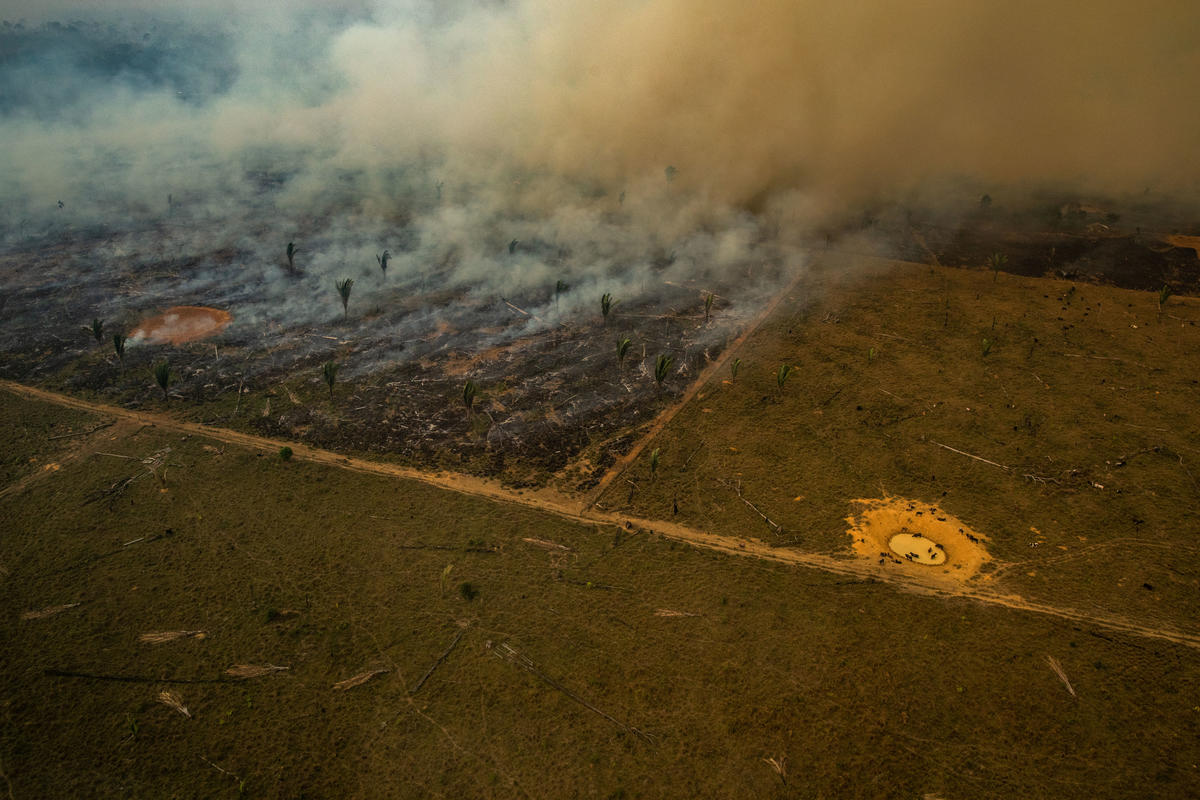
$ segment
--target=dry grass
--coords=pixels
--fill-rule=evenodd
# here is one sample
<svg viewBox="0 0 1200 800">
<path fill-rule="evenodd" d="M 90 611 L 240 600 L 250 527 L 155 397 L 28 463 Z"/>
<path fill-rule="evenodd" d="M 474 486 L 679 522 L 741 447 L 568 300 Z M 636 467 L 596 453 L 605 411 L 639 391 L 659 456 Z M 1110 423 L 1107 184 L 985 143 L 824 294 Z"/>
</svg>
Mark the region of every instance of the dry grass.
<svg viewBox="0 0 1200 800">
<path fill-rule="evenodd" d="M 873 261 L 878 274 L 864 280 L 867 265 L 847 258 L 813 279 L 811 299 L 788 300 L 737 352 L 743 363 L 737 383 L 711 380 L 650 444 L 664 454 L 657 480 L 629 493 L 615 480 L 596 506 L 603 510 L 675 521 L 694 529 L 763 540 L 809 553 L 844 554 L 853 543 L 844 522 L 855 498 L 897 496 L 936 506 L 977 539 L 989 559 L 973 582 L 999 592 L 1050 605 L 1172 630 L 1194 631 L 1196 571 L 1190 523 L 1200 487 L 1194 462 L 1200 443 L 1195 422 L 1195 354 L 1200 346 L 1200 302 L 1188 296 L 1172 302 L 1171 314 L 1157 314 L 1157 294 L 1047 279 L 1017 278 L 995 286 L 988 273 Z M 889 577 L 916 571 L 887 560 L 887 546 L 866 550 L 858 554 Z M 780 397 L 770 367 L 782 363 L 802 363 L 805 380 L 791 382 Z M 978 349 L 982 337 L 996 344 L 986 356 Z M 956 580 L 972 571 L 948 567 Z"/>
</svg>

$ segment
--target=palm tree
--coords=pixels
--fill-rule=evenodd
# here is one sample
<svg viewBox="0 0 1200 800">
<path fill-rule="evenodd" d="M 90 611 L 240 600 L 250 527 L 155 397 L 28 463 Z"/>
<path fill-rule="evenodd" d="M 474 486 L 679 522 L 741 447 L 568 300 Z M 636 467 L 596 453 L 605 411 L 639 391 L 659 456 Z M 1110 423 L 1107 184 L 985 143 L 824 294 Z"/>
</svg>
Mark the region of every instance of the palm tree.
<svg viewBox="0 0 1200 800">
<path fill-rule="evenodd" d="M 1007 256 L 999 252 L 995 252 L 990 255 L 987 260 L 987 264 L 993 271 L 993 281 L 996 282 L 998 278 L 998 274 L 1001 269 L 1008 261 Z"/>
<path fill-rule="evenodd" d="M 385 249 L 381 255 L 377 255 L 377 262 L 378 262 L 384 277 L 386 278 L 386 273 L 391 255 L 389 250 Z"/>
<path fill-rule="evenodd" d="M 115 332 L 113 336 L 113 344 L 115 352 L 118 357 L 122 367 L 124 366 L 124 360 L 125 348 L 127 337 Z"/>
<path fill-rule="evenodd" d="M 712 293 L 708 293 L 705 298 L 704 308 L 705 312 L 704 322 L 706 326 L 710 318 L 710 313 L 715 300 L 715 295 Z"/>
<path fill-rule="evenodd" d="M 294 255 L 298 252 L 298 248 L 295 247 L 294 242 L 288 242 L 286 250 L 289 272 L 295 274 L 294 259 Z"/>
<path fill-rule="evenodd" d="M 352 278 L 344 278 L 343 280 L 334 282 L 342 301 L 344 309 L 344 315 L 348 318 L 348 303 L 354 282 Z"/>
<path fill-rule="evenodd" d="M 558 311 L 559 303 L 559 296 L 569 289 L 569 285 L 563 280 L 560 279 L 556 281 L 555 292 L 556 313 Z"/>
<path fill-rule="evenodd" d="M 1159 291 L 1158 304 L 1159 313 L 1161 313 L 1172 294 L 1172 290 L 1168 285 L 1164 284 Z"/>
<path fill-rule="evenodd" d="M 464 386 L 462 396 L 463 403 L 469 420 L 471 416 L 475 399 L 477 392 L 477 385 L 469 379 Z"/>
<path fill-rule="evenodd" d="M 673 357 L 661 353 L 656 359 L 654 376 L 658 389 L 661 392 L 663 382 L 667 376 L 673 364 Z"/>
<path fill-rule="evenodd" d="M 601 298 L 601 308 L 603 323 L 606 327 L 610 313 L 618 301 L 613 299 L 611 293 L 604 293 Z"/>
<path fill-rule="evenodd" d="M 783 364 L 779 367 L 776 375 L 777 385 L 781 391 L 793 369 L 792 365 Z"/>
<path fill-rule="evenodd" d="M 616 351 L 618 362 L 619 372 L 623 366 L 623 362 L 631 344 L 631 340 L 627 337 L 623 337 L 617 341 Z"/>
<path fill-rule="evenodd" d="M 101 343 L 103 339 L 103 331 L 104 325 L 103 321 L 97 318 L 94 318 L 90 327 L 90 330 L 97 343 Z"/>
<path fill-rule="evenodd" d="M 164 400 L 168 400 L 168 388 L 173 379 L 173 375 L 170 367 L 168 361 L 164 359 L 153 366 L 153 374 L 157 383 L 162 391 Z"/>
<path fill-rule="evenodd" d="M 327 362 L 323 365 L 323 378 L 328 387 L 331 403 L 333 399 L 333 394 L 338 372 L 340 365 L 331 360 Z"/>
</svg>

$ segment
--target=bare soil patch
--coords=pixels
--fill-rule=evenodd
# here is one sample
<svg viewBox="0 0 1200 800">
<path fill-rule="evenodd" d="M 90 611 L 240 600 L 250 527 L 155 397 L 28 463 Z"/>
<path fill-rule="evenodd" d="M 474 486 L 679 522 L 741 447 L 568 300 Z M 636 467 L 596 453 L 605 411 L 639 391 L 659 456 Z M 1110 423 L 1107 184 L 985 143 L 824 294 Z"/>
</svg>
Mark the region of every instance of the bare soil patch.
<svg viewBox="0 0 1200 800">
<path fill-rule="evenodd" d="M 159 315 L 144 320 L 128 335 L 131 342 L 144 342 L 156 344 L 171 344 L 178 345 L 214 336 L 223 330 L 232 320 L 232 316 L 229 312 L 219 309 L 200 306 L 175 306 Z"/>
</svg>

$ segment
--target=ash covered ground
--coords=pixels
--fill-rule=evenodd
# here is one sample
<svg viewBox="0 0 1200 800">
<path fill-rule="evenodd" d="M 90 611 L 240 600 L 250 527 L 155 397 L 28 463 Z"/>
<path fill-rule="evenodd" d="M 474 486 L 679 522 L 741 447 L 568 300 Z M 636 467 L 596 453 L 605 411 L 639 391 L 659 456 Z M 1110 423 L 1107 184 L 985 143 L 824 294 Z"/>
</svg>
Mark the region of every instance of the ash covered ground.
<svg viewBox="0 0 1200 800">
<path fill-rule="evenodd" d="M 0 339 L 4 377 L 53 385 L 129 405 L 159 407 L 150 366 L 166 359 L 174 374 L 171 393 L 198 407 L 201 419 L 236 425 L 230 405 L 257 430 L 275 435 L 299 436 L 323 445 L 396 455 L 422 463 L 444 463 L 448 452 L 470 459 L 485 453 L 493 471 L 503 472 L 506 458 L 531 460 L 540 471 L 557 472 L 585 446 L 644 421 L 696 376 L 798 266 L 799 253 L 779 250 L 747 218 L 724 232 L 694 231 L 668 242 L 641 231 L 617 197 L 604 208 L 594 199 L 545 218 L 497 217 L 492 209 L 472 208 L 472 188 L 417 184 L 388 219 L 343 209 L 295 220 L 271 204 L 287 177 L 257 175 L 264 185 L 255 205 L 226 220 L 191 213 L 186 201 L 174 198 L 160 219 L 117 230 L 72 224 L 68 206 L 46 230 L 9 237 L 0 265 L 8 290 Z M 112 334 L 128 334 L 139 321 L 177 305 L 211 306 L 231 312 L 234 322 L 213 337 L 177 346 L 129 339 L 122 365 L 111 342 Z M 467 380 L 480 387 L 479 413 L 469 420 L 460 397 Z M 323 395 L 322 366 L 331 361 L 340 365 L 333 400 Z M 674 360 L 661 388 L 652 375 L 659 354 Z M 335 285 L 347 277 L 354 281 L 345 309 Z M 622 337 L 632 342 L 622 365 L 615 352 Z M 94 318 L 105 323 L 99 343 L 88 328 Z M 607 320 L 600 311 L 604 293 L 615 301 Z M 284 251 L 288 240 L 298 247 L 291 269 Z M 264 391 L 275 396 L 273 409 L 261 403 Z M 385 272 L 379 260 L 385 250 L 391 255 Z"/>
</svg>

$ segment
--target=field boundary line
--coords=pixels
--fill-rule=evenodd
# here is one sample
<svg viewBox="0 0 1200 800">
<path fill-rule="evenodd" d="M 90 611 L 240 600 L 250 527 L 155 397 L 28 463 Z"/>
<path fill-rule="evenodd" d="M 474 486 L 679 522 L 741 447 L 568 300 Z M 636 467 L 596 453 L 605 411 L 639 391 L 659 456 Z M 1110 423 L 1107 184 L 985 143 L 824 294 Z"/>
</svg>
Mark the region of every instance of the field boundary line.
<svg viewBox="0 0 1200 800">
<path fill-rule="evenodd" d="M 725 349 L 718 358 L 708 365 L 677 401 L 666 408 L 657 416 L 650 427 L 628 452 L 614 463 L 591 491 L 582 506 L 585 511 L 592 508 L 615 478 L 627 470 L 653 438 L 663 431 L 670 422 L 713 378 L 742 346 L 773 314 L 785 297 L 794 291 L 810 274 L 811 261 L 799 269 L 795 277 L 769 301 L 767 305 Z"/>
</svg>

